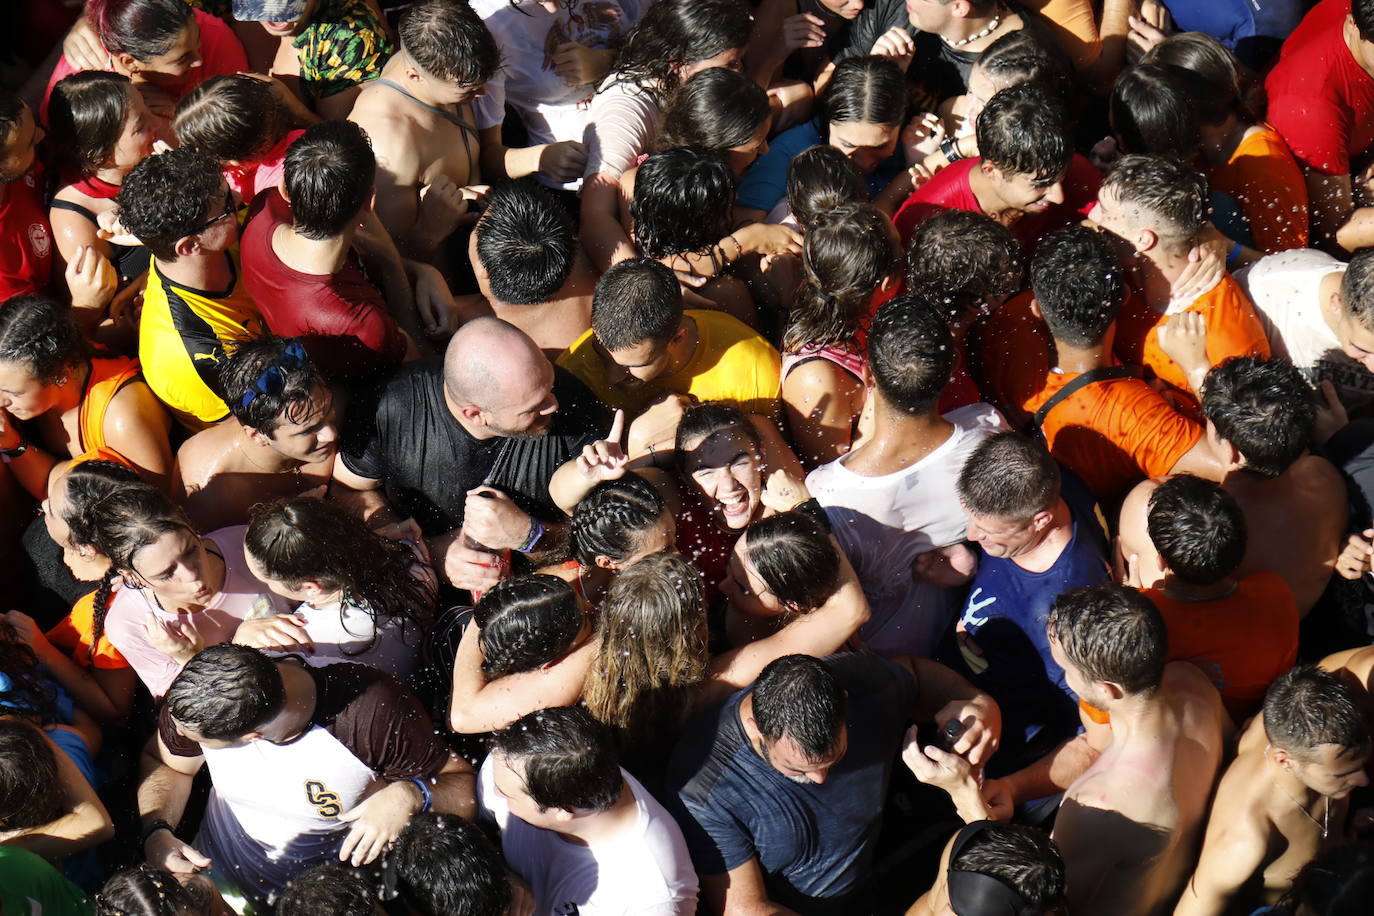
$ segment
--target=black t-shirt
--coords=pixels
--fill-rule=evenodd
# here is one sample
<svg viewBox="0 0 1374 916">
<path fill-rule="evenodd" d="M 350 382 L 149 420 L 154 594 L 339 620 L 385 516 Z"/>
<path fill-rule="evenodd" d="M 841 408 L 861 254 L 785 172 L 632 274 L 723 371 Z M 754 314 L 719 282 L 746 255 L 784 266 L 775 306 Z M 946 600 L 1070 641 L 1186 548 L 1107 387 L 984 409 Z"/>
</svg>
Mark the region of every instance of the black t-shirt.
<svg viewBox="0 0 1374 916">
<path fill-rule="evenodd" d="M 415 518 L 428 537 L 446 533 L 462 525 L 466 492 L 485 483 L 508 494 L 524 511 L 549 521 L 561 516 L 548 494 L 548 483 L 556 469 L 604 434 L 609 425 L 609 412 L 582 382 L 561 368 L 555 368 L 554 394 L 560 406 L 547 435 L 534 439 L 493 438 L 481 441 L 472 437 L 451 414 L 443 395 L 442 366 L 437 360 L 404 364 L 388 381 L 349 404 L 347 425 L 340 457 L 349 470 L 363 477 L 382 480 L 387 500 L 401 513 Z"/>
</svg>

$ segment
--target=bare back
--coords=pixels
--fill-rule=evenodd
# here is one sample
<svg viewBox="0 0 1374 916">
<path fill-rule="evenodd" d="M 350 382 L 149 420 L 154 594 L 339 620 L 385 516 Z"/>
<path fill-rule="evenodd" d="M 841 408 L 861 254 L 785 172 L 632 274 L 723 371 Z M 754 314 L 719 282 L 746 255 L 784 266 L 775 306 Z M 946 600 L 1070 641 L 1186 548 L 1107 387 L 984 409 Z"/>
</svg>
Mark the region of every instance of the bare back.
<svg viewBox="0 0 1374 916">
<path fill-rule="evenodd" d="M 1168 912 L 1191 871 L 1223 751 L 1225 714 L 1218 695 L 1203 673 L 1188 663 L 1171 663 L 1166 669 L 1163 683 L 1137 728 L 1114 722 L 1113 742 L 1066 793 L 1053 834 L 1068 864 L 1070 901 L 1075 912 L 1144 916 Z"/>
<path fill-rule="evenodd" d="M 1309 455 L 1300 459 L 1278 478 L 1266 480 L 1247 472 L 1232 473 L 1222 485 L 1237 500 L 1247 520 L 1248 545 L 1245 559 L 1235 575 L 1239 579 L 1265 570 L 1283 577 L 1292 588 L 1300 613 L 1306 616 L 1327 586 L 1347 530 L 1348 516 L 1345 484 L 1336 468 L 1324 458 Z"/>
</svg>

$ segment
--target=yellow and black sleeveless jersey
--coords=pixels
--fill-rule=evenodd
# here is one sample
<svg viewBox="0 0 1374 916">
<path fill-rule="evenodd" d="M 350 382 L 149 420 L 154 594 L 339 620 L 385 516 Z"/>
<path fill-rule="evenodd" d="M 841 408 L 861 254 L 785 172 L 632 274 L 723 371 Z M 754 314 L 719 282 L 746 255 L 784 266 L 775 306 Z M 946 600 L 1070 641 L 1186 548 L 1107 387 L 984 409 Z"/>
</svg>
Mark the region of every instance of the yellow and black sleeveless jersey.
<svg viewBox="0 0 1374 916">
<path fill-rule="evenodd" d="M 236 248 L 230 252 L 233 280 L 228 290 L 208 291 L 179 286 L 166 278 L 154 257 L 145 291 L 139 333 L 139 357 L 147 384 L 188 430 L 195 432 L 229 416 L 229 410 L 223 399 L 217 371 L 225 355 L 225 345 L 241 339 L 263 336 L 265 328 L 258 310 L 244 286 Z"/>
</svg>

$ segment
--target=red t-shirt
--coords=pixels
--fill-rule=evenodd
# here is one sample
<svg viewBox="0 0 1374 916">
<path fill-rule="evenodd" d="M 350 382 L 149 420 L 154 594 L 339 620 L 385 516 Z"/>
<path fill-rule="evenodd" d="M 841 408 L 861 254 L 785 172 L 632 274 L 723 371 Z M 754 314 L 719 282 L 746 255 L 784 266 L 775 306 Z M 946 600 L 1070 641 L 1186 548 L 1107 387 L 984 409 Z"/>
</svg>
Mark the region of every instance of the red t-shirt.
<svg viewBox="0 0 1374 916">
<path fill-rule="evenodd" d="M 1324 0 L 1311 10 L 1283 45 L 1279 61 L 1266 79 L 1269 123 L 1278 130 L 1300 164 L 1326 175 L 1351 175 L 1353 159 L 1360 159 L 1374 142 L 1374 79 L 1360 67 L 1345 42 L 1343 25 L 1351 10 L 1351 0 Z"/>
<path fill-rule="evenodd" d="M 270 242 L 277 227 L 291 222 L 290 206 L 273 187 L 254 200 L 239 246 L 245 283 L 271 332 L 282 337 L 299 337 L 322 373 L 332 379 L 341 379 L 382 370 L 401 363 L 407 344 L 380 291 L 365 276 L 355 253 L 351 250 L 343 267 L 333 275 L 306 274 L 288 267 L 275 253 Z"/>
<path fill-rule="evenodd" d="M 0 204 L 0 302 L 19 295 L 48 293 L 52 271 L 53 238 L 42 193 L 42 167 L 36 163 L 26 174 L 4 186 L 5 198 Z"/>
<path fill-rule="evenodd" d="M 257 160 L 235 165 L 224 165 L 222 172 L 227 182 L 241 200 L 251 202 L 261 192 L 280 183 L 284 173 L 284 161 L 290 146 L 304 134 L 305 130 L 298 129 L 290 131 L 276 144 Z"/>
<path fill-rule="evenodd" d="M 1011 232 L 1025 251 L 1031 249 L 1039 239 L 1056 230 L 1079 221 L 1096 201 L 1102 174 L 1085 157 L 1075 154 L 1063 181 L 1064 201 L 1042 212 L 1026 214 L 1010 226 Z M 955 209 L 982 212 L 968 177 L 981 160 L 974 158 L 959 161 L 942 170 L 919 188 L 904 202 L 895 215 L 894 222 L 902 238 L 903 246 L 907 247 L 916 226 L 940 210 Z"/>
</svg>

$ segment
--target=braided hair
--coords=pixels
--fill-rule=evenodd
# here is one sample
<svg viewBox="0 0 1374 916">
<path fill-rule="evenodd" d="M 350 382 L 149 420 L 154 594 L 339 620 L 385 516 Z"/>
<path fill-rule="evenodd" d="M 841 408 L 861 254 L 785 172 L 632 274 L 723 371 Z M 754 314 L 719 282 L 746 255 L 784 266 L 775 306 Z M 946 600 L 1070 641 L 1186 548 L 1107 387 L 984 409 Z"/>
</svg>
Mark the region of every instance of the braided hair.
<svg viewBox="0 0 1374 916">
<path fill-rule="evenodd" d="M 195 884 L 182 885 L 170 872 L 145 864 L 123 868 L 110 877 L 94 897 L 96 916 L 206 916 L 213 911 L 213 901 L 202 887 Z"/>
<path fill-rule="evenodd" d="M 479 628 L 483 659 L 482 670 L 488 681 L 538 668 L 554 661 L 569 651 L 582 628 L 583 618 L 573 588 L 555 575 L 535 574 L 501 582 L 484 593 L 474 609 L 474 620 Z"/>
<path fill-rule="evenodd" d="M 656 488 L 641 476 L 629 472 L 619 479 L 604 481 L 596 485 L 575 509 L 571 522 L 571 545 L 574 558 L 585 568 L 595 567 L 598 556 L 607 558 L 614 564 L 623 564 L 638 552 L 645 532 L 660 524 L 666 507 Z"/>
</svg>

